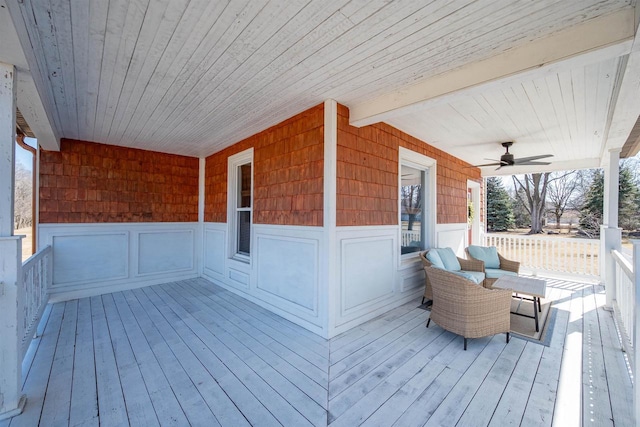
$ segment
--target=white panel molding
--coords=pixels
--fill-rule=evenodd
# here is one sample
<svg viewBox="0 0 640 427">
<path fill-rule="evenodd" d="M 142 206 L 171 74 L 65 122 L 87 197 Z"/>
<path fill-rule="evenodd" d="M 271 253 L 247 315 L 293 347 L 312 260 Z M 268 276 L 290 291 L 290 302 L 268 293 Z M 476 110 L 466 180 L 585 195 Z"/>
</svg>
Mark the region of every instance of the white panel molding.
<svg viewBox="0 0 640 427">
<path fill-rule="evenodd" d="M 239 261 L 228 257 L 226 240 L 227 223 L 205 223 L 203 229 L 204 236 L 203 277 L 285 318 L 322 336 L 327 338 L 326 315 L 326 308 L 322 306 L 320 291 L 321 283 L 326 283 L 326 272 L 320 266 L 325 265 L 327 255 L 324 249 L 324 232 L 322 227 L 291 226 L 256 224 L 252 225 L 252 250 L 251 263 Z M 295 273 L 299 275 L 304 283 L 297 296 L 288 293 L 288 286 L 297 287 L 291 274 L 291 262 L 297 263 L 296 267 L 301 269 Z M 282 281 L 286 286 L 282 287 L 276 281 Z"/>
<path fill-rule="evenodd" d="M 82 232 L 57 235 L 51 236 L 51 244 L 53 251 L 53 289 L 67 285 L 102 282 L 129 278 L 129 243 L 130 235 L 128 231 L 122 232 L 105 232 L 90 233 Z"/>
<path fill-rule="evenodd" d="M 334 308 L 330 311 L 329 336 L 334 336 L 417 297 L 423 293 L 424 279 L 420 280 L 419 272 L 421 268 L 418 257 L 403 258 L 400 264 L 400 251 L 398 226 L 351 226 L 336 228 L 337 253 L 338 257 L 337 264 L 339 282 L 332 284 L 338 287 L 331 302 Z M 378 294 L 370 298 L 363 293 L 372 290 L 371 281 L 376 281 L 381 278 L 389 283 L 378 282 Z M 348 289 L 348 286 L 357 286 L 361 289 Z M 369 278 L 368 273 L 375 274 L 375 279 Z M 381 255 L 381 259 L 375 258 Z"/>
<path fill-rule="evenodd" d="M 52 246 L 54 255 L 54 282 L 51 297 L 53 301 L 59 301 L 140 287 L 172 281 L 198 277 L 196 248 L 201 235 L 199 223 L 108 223 L 104 224 L 38 224 L 38 246 L 42 247 L 48 244 Z M 159 250 L 165 259 L 172 256 L 171 251 L 181 251 L 173 255 L 181 258 L 178 268 L 158 268 L 154 270 L 139 272 L 139 267 L 147 265 L 144 260 L 140 264 L 140 256 L 154 258 L 150 251 Z M 163 245 L 156 248 L 150 247 L 140 252 L 140 239 L 150 239 Z M 66 248 L 56 256 L 56 251 L 64 244 Z M 104 271 L 116 274 L 99 274 Z"/>
<path fill-rule="evenodd" d="M 225 277 L 226 261 L 226 251 L 227 245 L 226 241 L 227 227 L 226 223 L 204 223 L 203 230 L 203 246 L 202 274 L 221 281 Z"/>
<path fill-rule="evenodd" d="M 227 270 L 227 278 L 230 285 L 240 289 L 248 292 L 250 288 L 251 275 L 246 272 L 230 267 Z"/>
<path fill-rule="evenodd" d="M 341 280 L 340 285 L 340 317 L 345 317 L 354 312 L 360 312 L 392 295 L 395 289 L 395 263 L 393 257 L 394 247 L 398 240 L 391 235 L 378 236 L 342 239 L 340 241 Z"/>
<path fill-rule="evenodd" d="M 150 231 L 138 232 L 136 242 L 137 261 L 136 277 L 147 276 L 162 273 L 170 273 L 196 270 L 196 254 L 194 230 L 154 230 Z"/>
<path fill-rule="evenodd" d="M 467 223 L 456 223 L 452 224 L 438 224 L 436 228 L 436 243 L 435 247 L 441 248 L 446 247 L 451 247 L 458 257 L 464 257 L 464 250 L 466 241 L 467 227 Z"/>
<path fill-rule="evenodd" d="M 300 311 L 306 316 L 318 317 L 319 281 L 319 254 L 320 240 L 316 239 L 273 236 L 266 234 L 256 234 L 256 293 L 266 300 L 273 300 L 274 305 L 280 305 L 294 312 Z"/>
</svg>

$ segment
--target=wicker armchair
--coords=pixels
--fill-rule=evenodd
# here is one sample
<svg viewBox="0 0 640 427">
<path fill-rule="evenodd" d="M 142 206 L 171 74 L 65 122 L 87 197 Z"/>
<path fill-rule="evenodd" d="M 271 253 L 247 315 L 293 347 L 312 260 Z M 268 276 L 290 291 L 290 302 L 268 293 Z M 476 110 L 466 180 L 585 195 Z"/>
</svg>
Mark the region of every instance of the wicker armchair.
<svg viewBox="0 0 640 427">
<path fill-rule="evenodd" d="M 465 259 L 458 257 L 457 258 L 462 270 L 467 271 L 471 271 L 484 272 L 484 264 L 480 261 L 471 259 Z M 428 275 L 425 275 L 425 290 L 423 296 L 422 303 L 424 304 L 425 300 L 433 300 L 432 289 Z M 422 261 L 424 267 L 432 267 L 432 263 L 425 257 L 429 251 L 428 250 L 420 253 L 420 258 Z"/>
<path fill-rule="evenodd" d="M 497 254 L 499 261 L 499 270 L 501 270 L 518 274 L 519 270 L 520 262 L 507 259 L 498 253 Z M 498 279 L 498 277 L 486 277 L 485 279 L 484 286 L 489 289 L 491 289 L 493 285 Z M 482 263 L 482 271 L 486 271 L 484 261 L 474 258 L 469 252 L 469 248 L 465 248 L 465 252 L 468 259 L 478 262 Z"/>
<path fill-rule="evenodd" d="M 506 342 L 509 343 L 510 319 L 510 312 L 512 293 L 510 289 L 487 289 L 469 280 L 445 270 L 432 267 L 423 267 L 431 284 L 433 293 L 433 303 L 430 317 L 426 325 L 428 328 L 431 320 L 444 329 L 464 337 L 464 349 L 467 350 L 467 338 L 477 338 L 506 332 Z"/>
</svg>

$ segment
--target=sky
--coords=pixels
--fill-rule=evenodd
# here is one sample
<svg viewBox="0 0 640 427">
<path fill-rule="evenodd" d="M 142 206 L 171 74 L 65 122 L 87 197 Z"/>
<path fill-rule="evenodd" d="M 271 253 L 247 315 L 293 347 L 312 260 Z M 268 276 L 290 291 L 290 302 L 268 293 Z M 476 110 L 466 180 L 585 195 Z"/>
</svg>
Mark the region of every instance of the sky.
<svg viewBox="0 0 640 427">
<path fill-rule="evenodd" d="M 26 150 L 21 147 L 16 143 L 16 148 L 15 153 L 16 159 L 16 163 L 22 163 L 27 170 L 32 171 L 32 162 L 33 156 L 30 152 Z M 25 142 L 29 145 L 35 148 L 37 143 L 37 139 L 25 137 Z"/>
</svg>

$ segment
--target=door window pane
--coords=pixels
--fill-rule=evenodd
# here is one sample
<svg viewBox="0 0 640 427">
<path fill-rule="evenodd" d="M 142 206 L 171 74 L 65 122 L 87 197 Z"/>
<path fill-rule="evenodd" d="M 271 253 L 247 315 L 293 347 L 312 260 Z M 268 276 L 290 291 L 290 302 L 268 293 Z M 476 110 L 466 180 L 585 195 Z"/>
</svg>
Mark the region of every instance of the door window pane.
<svg viewBox="0 0 640 427">
<path fill-rule="evenodd" d="M 401 216 L 401 253 L 404 254 L 420 251 L 424 248 L 425 234 L 423 208 L 425 181 L 425 171 L 420 170 L 406 165 L 401 165 L 401 172 L 400 202 Z"/>
</svg>

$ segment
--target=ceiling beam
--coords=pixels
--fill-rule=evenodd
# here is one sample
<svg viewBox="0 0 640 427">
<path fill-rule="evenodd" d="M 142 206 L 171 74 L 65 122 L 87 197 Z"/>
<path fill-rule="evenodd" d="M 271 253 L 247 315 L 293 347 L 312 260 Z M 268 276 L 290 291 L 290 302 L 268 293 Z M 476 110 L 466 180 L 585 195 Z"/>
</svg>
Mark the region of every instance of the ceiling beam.
<svg viewBox="0 0 640 427">
<path fill-rule="evenodd" d="M 40 146 L 47 150 L 60 151 L 60 139 L 56 130 L 48 116 L 38 90 L 28 63 L 27 57 L 20 43 L 18 34 L 5 0 L 0 0 L 0 47 L 0 61 L 14 65 L 16 69 L 17 76 L 16 93 L 17 99 L 16 103 L 24 118 L 36 137 Z M 34 52 L 28 52 L 32 56 Z"/>
<path fill-rule="evenodd" d="M 635 32 L 635 7 L 629 6 L 613 13 L 589 20 L 557 32 L 546 37 L 534 40 L 487 59 L 475 62 L 430 78 L 424 81 L 397 91 L 357 105 L 350 105 L 350 124 L 358 127 L 384 121 L 388 119 L 444 103 L 452 102 L 456 98 L 512 84 L 515 80 L 536 78 L 546 74 L 595 63 L 627 54 L 631 51 Z"/>
<path fill-rule="evenodd" d="M 604 168 L 607 156 L 605 155 L 609 150 L 625 148 L 624 157 L 635 155 L 638 151 L 637 141 L 628 141 L 631 134 L 640 116 L 640 72 L 640 39 L 637 33 L 631 51 L 621 62 L 614 93 L 611 102 L 607 127 L 605 134 L 605 142 L 601 155 Z"/>
</svg>

